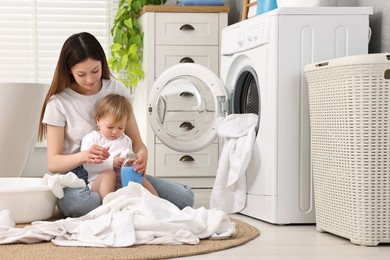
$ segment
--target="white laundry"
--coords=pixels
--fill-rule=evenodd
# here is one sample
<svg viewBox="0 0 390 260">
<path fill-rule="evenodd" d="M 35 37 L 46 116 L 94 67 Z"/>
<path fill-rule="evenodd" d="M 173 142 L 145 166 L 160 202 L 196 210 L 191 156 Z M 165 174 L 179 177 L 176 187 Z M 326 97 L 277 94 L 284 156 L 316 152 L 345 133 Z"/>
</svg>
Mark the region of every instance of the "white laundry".
<svg viewBox="0 0 390 260">
<path fill-rule="evenodd" d="M 224 119 L 217 130 L 219 137 L 223 138 L 224 143 L 220 157 L 215 181 L 210 198 L 210 207 L 222 210 L 228 214 L 238 212 L 244 208 L 246 201 L 246 177 L 245 173 L 252 156 L 252 151 L 256 135 L 256 128 L 258 120 L 258 115 L 252 114 L 231 114 Z"/>
<path fill-rule="evenodd" d="M 42 181 L 44 185 L 45 184 L 49 186 L 55 196 L 60 199 L 63 198 L 64 194 L 63 189 L 67 187 L 74 188 L 80 188 L 85 186 L 86 185 L 84 181 L 83 180 L 78 178 L 73 172 L 69 172 L 66 174 L 45 174 Z"/>
<path fill-rule="evenodd" d="M 2 210 L 0 213 L 0 244 L 6 244 L 18 242 L 19 243 L 35 243 L 43 241 L 50 241 L 54 236 L 48 233 L 43 233 L 38 230 L 33 226 L 28 226 L 24 228 L 15 228 L 15 223 L 11 217 L 11 212 L 8 210 Z"/>
<path fill-rule="evenodd" d="M 55 245 L 68 246 L 124 247 L 139 244 L 199 244 L 199 239 L 210 238 L 224 239 L 230 237 L 235 231 L 235 223 L 230 221 L 227 215 L 222 211 L 213 209 L 209 210 L 204 208 L 194 209 L 188 207 L 181 210 L 171 203 L 153 195 L 138 183 L 129 183 L 128 186 L 109 194 L 105 197 L 102 205 L 84 216 L 77 218 L 68 218 L 52 222 L 46 221 L 37 221 L 23 228 L 15 228 L 11 219 L 3 220 L 0 213 L 0 244 L 15 243 L 32 243 L 42 241 L 52 241 Z"/>
</svg>

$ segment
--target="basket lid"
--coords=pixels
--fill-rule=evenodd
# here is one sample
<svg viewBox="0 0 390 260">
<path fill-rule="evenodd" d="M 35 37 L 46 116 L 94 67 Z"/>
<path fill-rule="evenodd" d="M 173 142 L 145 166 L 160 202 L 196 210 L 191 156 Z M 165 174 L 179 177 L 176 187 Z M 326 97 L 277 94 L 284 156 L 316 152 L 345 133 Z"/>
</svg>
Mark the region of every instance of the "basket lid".
<svg viewBox="0 0 390 260">
<path fill-rule="evenodd" d="M 335 67 L 350 65 L 376 64 L 386 63 L 390 64 L 390 53 L 377 53 L 373 54 L 368 54 L 354 55 L 336 58 L 310 64 L 307 64 L 304 69 L 305 73 L 310 71 L 328 68 Z"/>
</svg>

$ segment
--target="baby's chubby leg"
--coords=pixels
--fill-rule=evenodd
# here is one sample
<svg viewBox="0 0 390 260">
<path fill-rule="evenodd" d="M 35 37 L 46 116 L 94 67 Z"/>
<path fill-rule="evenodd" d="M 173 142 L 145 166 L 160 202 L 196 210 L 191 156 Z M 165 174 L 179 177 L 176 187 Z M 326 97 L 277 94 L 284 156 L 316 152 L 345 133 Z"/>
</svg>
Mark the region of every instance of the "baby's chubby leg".
<svg viewBox="0 0 390 260">
<path fill-rule="evenodd" d="M 116 180 L 117 178 L 115 172 L 112 170 L 106 170 L 99 174 L 99 175 L 93 183 L 92 186 L 91 190 L 95 192 L 98 192 L 102 200 L 108 193 L 114 192 L 116 187 Z"/>
</svg>

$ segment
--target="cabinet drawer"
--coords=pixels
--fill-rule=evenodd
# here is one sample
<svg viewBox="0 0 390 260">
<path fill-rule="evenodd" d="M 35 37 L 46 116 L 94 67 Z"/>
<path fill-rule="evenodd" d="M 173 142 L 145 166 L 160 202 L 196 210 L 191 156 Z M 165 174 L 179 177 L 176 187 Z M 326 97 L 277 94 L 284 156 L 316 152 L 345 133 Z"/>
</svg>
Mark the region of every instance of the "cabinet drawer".
<svg viewBox="0 0 390 260">
<path fill-rule="evenodd" d="M 218 144 L 213 144 L 206 148 L 198 152 L 191 153 L 187 154 L 178 152 L 173 150 L 162 144 L 156 144 L 155 167 L 155 175 L 159 177 L 212 177 L 216 175 L 217 168 L 218 164 Z"/>
<path fill-rule="evenodd" d="M 213 71 L 217 76 L 219 71 L 218 65 L 219 63 L 219 51 L 218 46 L 156 46 L 156 60 L 155 65 L 156 77 L 160 76 L 163 71 L 172 66 L 181 63 L 189 62 L 193 62 L 207 67 Z"/>
<path fill-rule="evenodd" d="M 156 13 L 156 44 L 159 45 L 219 45 L 219 15 L 216 13 Z"/>
</svg>

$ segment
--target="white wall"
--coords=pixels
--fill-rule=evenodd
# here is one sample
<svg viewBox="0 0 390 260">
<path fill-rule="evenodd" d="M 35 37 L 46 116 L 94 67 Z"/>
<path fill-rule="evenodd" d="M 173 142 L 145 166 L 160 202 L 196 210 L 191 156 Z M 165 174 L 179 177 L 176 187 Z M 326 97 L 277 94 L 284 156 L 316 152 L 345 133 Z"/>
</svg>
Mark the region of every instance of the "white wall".
<svg viewBox="0 0 390 260">
<path fill-rule="evenodd" d="M 390 1 L 386 0 L 353 0 L 355 1 L 347 0 L 337 0 L 337 6 L 373 6 L 374 14 L 370 18 L 370 26 L 372 30 L 372 35 L 369 47 L 369 53 L 379 53 L 390 52 Z M 331 5 L 335 1 L 325 1 L 325 3 L 332 2 Z"/>
<path fill-rule="evenodd" d="M 46 173 L 48 173 L 47 166 L 47 152 L 46 148 L 38 147 L 34 149 L 34 151 L 30 158 L 22 175 L 22 176 L 27 177 L 40 177 L 44 175 Z"/>
</svg>

